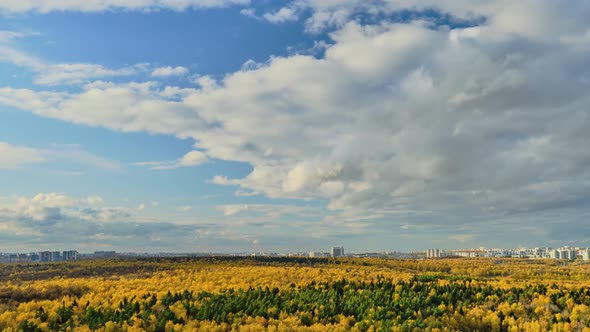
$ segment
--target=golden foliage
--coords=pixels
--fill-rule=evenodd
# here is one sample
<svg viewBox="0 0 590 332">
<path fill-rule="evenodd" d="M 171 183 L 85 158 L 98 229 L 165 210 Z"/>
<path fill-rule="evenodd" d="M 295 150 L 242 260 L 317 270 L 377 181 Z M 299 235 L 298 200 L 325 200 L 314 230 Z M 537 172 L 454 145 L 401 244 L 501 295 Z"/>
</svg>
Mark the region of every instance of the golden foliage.
<svg viewBox="0 0 590 332">
<path fill-rule="evenodd" d="M 36 264 L 0 264 L 0 331 L 25 331 L 52 331 L 58 325 L 68 331 L 167 331 L 365 331 L 428 329 L 432 331 L 589 331 L 590 319 L 590 264 L 578 263 L 562 266 L 551 260 L 530 260 L 508 259 L 501 261 L 486 259 L 412 260 L 365 259 L 267 259 L 204 258 L 200 259 L 162 259 L 76 262 Z M 190 308 L 200 308 L 217 295 L 236 296 L 234 292 L 259 289 L 259 294 L 268 294 L 279 297 L 312 288 L 319 294 L 331 291 L 323 286 L 339 283 L 343 284 L 342 292 L 367 299 L 374 295 L 368 285 L 379 282 L 392 284 L 391 293 L 386 295 L 400 312 L 392 312 L 381 306 L 369 307 L 360 318 L 336 312 L 331 318 L 323 314 L 333 303 L 320 304 L 309 311 L 303 309 L 288 313 L 275 304 L 268 303 L 259 314 L 248 315 L 233 311 L 218 319 L 198 320 Z M 417 306 L 406 295 L 408 282 L 423 283 L 429 287 L 423 299 L 430 306 L 428 311 L 419 309 L 406 313 L 403 309 Z M 128 319 L 89 324 L 92 317 L 114 316 L 136 305 L 136 310 Z M 448 291 L 454 287 L 478 291 L 459 301 L 452 301 Z M 400 325 L 400 320 L 384 320 L 379 317 L 401 317 L 403 313 L 411 316 Z M 187 298 L 180 299 L 181 294 L 192 294 Z"/>
</svg>

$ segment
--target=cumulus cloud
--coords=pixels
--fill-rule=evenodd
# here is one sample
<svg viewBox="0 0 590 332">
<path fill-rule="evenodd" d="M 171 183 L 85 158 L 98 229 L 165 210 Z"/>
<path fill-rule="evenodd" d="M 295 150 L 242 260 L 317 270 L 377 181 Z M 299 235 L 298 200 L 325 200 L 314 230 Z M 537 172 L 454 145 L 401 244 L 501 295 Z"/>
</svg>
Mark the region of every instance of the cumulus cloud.
<svg viewBox="0 0 590 332">
<path fill-rule="evenodd" d="M 272 225 L 272 221 L 282 220 L 290 215 L 309 214 L 317 215 L 317 209 L 307 207 L 251 205 L 249 209 L 259 215 L 254 216 L 241 212 L 224 216 L 223 211 L 230 211 L 229 207 L 219 208 L 220 214 L 212 215 L 205 221 L 188 217 L 191 210 L 189 206 L 174 207 L 173 214 L 163 217 L 166 221 L 155 218 L 147 219 L 139 217 L 141 211 L 134 207 L 122 207 L 110 206 L 98 196 L 78 197 L 69 196 L 61 193 L 40 193 L 30 197 L 4 198 L 0 197 L 0 236 L 4 250 L 32 251 L 47 248 L 54 250 L 76 249 L 85 252 L 104 249 L 128 251 L 153 252 L 166 251 L 205 252 L 218 251 L 222 252 L 250 250 L 251 240 L 256 239 L 273 250 L 284 248 L 284 244 L 287 239 L 277 228 L 266 228 Z M 317 227 L 316 223 L 295 222 L 286 226 L 300 234 L 305 229 Z"/>
<path fill-rule="evenodd" d="M 190 9 L 223 7 L 237 5 L 248 5 L 251 0 L 139 0 L 93 0 L 83 1 L 53 0 L 24 0 L 20 1 L 0 0 L 0 13 L 19 13 L 30 12 L 47 13 L 57 11 L 61 12 L 65 11 L 82 12 L 100 12 L 118 10 L 146 11 L 164 9 L 179 11 Z"/>
<path fill-rule="evenodd" d="M 376 1 L 354 0 L 328 1 L 322 0 L 295 0 L 287 4 L 284 9 L 293 8 L 300 12 L 307 11 L 311 13 L 305 22 L 306 27 L 309 32 L 318 32 L 340 28 L 349 22 L 366 18 L 376 18 L 381 19 L 390 15 L 401 17 L 417 18 L 436 22 L 437 17 L 432 12 L 439 14 L 446 19 L 446 24 L 461 23 L 475 23 L 484 21 L 495 29 L 504 33 L 516 33 L 531 38 L 541 38 L 554 37 L 564 32 L 572 33 L 572 30 L 584 27 L 584 20 L 590 9 L 585 1 L 575 1 L 565 8 L 558 3 L 548 0 L 529 0 L 514 2 L 500 0 L 481 2 L 469 0 L 429 0 L 425 1 L 407 0 L 388 0 Z M 568 17 L 568 20 L 550 24 L 546 24 L 554 18 L 554 13 Z M 586 31 L 582 29 L 576 34 L 583 35 Z"/>
<path fill-rule="evenodd" d="M 176 226 L 172 224 L 160 222 L 138 223 L 133 215 L 132 209 L 105 206 L 102 198 L 98 196 L 91 196 L 78 198 L 59 193 L 40 193 L 31 197 L 20 197 L 13 200 L 0 202 L 0 228 L 4 231 L 3 242 L 5 249 L 12 248 L 25 248 L 29 250 L 38 250 L 42 248 L 90 250 L 105 247 L 134 248 L 138 248 L 140 243 L 155 234 L 161 234 L 166 238 L 173 236 L 182 237 L 182 232 L 188 229 L 184 226 Z M 189 231 L 193 231 L 195 227 L 191 227 Z M 105 240 L 100 244 L 100 239 Z"/>
<path fill-rule="evenodd" d="M 161 77 L 178 76 L 182 76 L 188 74 L 189 70 L 187 68 L 180 66 L 175 67 L 167 66 L 165 67 L 159 67 L 154 69 L 151 74 L 152 77 Z"/>
<path fill-rule="evenodd" d="M 280 8 L 278 11 L 271 13 L 265 13 L 263 16 L 264 19 L 272 23 L 281 23 L 290 21 L 294 21 L 298 20 L 298 15 L 296 9 L 287 7 L 282 7 L 284 8 Z"/>
<path fill-rule="evenodd" d="M 94 82 L 83 87 L 83 93 L 45 92 L 36 92 L 28 89 L 0 88 L 0 99 L 3 104 L 19 108 L 32 110 L 39 115 L 53 117 L 79 124 L 108 127 L 112 129 L 129 132 L 134 131 L 143 131 L 155 133 L 179 134 L 178 129 L 184 126 L 187 131 L 184 135 L 188 138 L 188 132 L 207 124 L 196 112 L 182 103 L 168 100 L 169 94 L 163 95 L 165 91 L 154 89 L 158 85 L 153 82 L 117 84 L 104 82 Z M 175 114 L 172 117 L 163 116 L 172 110 Z M 111 127 L 118 122 L 116 128 Z"/>
<path fill-rule="evenodd" d="M 274 24 L 278 24 L 288 22 L 293 22 L 298 21 L 302 11 L 305 6 L 302 6 L 296 2 L 290 4 L 286 7 L 282 7 L 276 10 L 262 13 L 261 15 L 257 15 L 255 8 L 245 8 L 240 10 L 240 14 L 257 20 L 263 20 Z"/>
<path fill-rule="evenodd" d="M 191 167 L 200 165 L 208 161 L 207 155 L 200 151 L 194 150 L 189 152 L 182 157 L 174 161 L 157 161 L 141 162 L 135 163 L 135 165 L 147 167 L 153 170 L 167 170 L 179 168 L 184 167 Z"/>
<path fill-rule="evenodd" d="M 40 193 L 31 198 L 19 197 L 14 207 L 15 214 L 20 218 L 29 218 L 34 221 L 47 224 L 56 222 L 63 217 L 62 210 L 76 205 L 95 206 L 102 204 L 103 201 L 101 197 L 97 196 L 93 196 L 82 198 L 74 198 L 58 193 L 52 192 L 54 193 Z"/>
<path fill-rule="evenodd" d="M 255 9 L 251 8 L 245 8 L 240 10 L 240 14 L 251 18 L 257 18 Z"/>
<path fill-rule="evenodd" d="M 264 18 L 273 23 L 278 23 L 297 20 L 300 13 L 307 12 L 311 13 L 307 18 L 305 22 L 307 32 L 317 33 L 328 28 L 340 27 L 353 19 L 355 14 L 376 15 L 391 11 L 389 1 L 383 1 L 379 2 L 373 1 L 351 0 L 330 1 L 314 0 L 298 0 L 289 2 L 287 5 L 274 12 L 263 15 Z"/>
<path fill-rule="evenodd" d="M 590 198 L 590 155 L 585 146 L 590 139 L 588 110 L 590 72 L 587 57 L 590 46 L 586 41 L 590 4 L 578 0 L 566 7 L 550 1 L 505 2 L 439 1 L 414 2 L 304 1 L 313 12 L 308 25 L 322 30 L 331 25 L 330 42 L 321 58 L 299 55 L 271 58 L 267 63 L 226 75 L 222 80 L 205 82 L 199 89 L 186 89 L 171 101 L 166 89 L 153 83 L 92 84 L 79 93 L 0 88 L 0 102 L 42 116 L 117 130 L 167 134 L 195 140 L 195 148 L 211 158 L 247 162 L 254 170 L 244 178 L 229 178 L 223 174 L 212 179 L 212 183 L 240 187 L 236 190 L 262 193 L 271 198 L 325 201 L 328 208 L 361 229 L 369 223 L 427 224 L 474 225 L 474 218 L 506 222 L 517 220 L 523 214 L 540 217 L 551 211 L 582 211 Z M 475 26 L 446 27 L 421 17 L 403 22 L 355 20 L 354 13 L 379 16 L 404 9 L 425 10 L 430 8 L 457 19 L 473 20 Z M 229 217 L 244 212 L 240 205 L 222 209 Z M 170 167 L 180 160 L 152 166 Z"/>
</svg>

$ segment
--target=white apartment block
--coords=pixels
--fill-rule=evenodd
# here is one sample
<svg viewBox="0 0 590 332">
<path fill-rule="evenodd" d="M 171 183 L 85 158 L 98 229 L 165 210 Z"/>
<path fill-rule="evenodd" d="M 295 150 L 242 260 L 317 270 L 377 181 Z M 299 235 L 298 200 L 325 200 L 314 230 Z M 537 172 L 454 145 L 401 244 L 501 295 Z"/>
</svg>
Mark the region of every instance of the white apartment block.
<svg viewBox="0 0 590 332">
<path fill-rule="evenodd" d="M 563 247 L 565 248 L 560 248 L 551 250 L 549 253 L 549 257 L 555 259 L 559 259 L 572 260 L 576 259 L 577 255 L 577 251 L 575 249 L 567 247 Z"/>
<path fill-rule="evenodd" d="M 344 248 L 342 247 L 331 247 L 331 256 L 334 257 L 339 257 L 344 256 Z"/>
<path fill-rule="evenodd" d="M 426 252 L 426 258 L 440 258 L 441 256 L 441 250 L 437 249 L 427 249 Z"/>
</svg>

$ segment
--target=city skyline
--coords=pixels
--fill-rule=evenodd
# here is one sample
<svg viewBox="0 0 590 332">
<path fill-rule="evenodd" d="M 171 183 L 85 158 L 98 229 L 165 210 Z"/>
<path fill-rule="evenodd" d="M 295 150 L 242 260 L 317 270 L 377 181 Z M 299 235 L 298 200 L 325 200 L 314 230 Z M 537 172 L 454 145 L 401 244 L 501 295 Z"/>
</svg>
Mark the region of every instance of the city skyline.
<svg viewBox="0 0 590 332">
<path fill-rule="evenodd" d="M 300 255 L 312 257 L 332 257 L 351 256 L 366 254 L 382 254 L 386 256 L 393 254 L 409 254 L 422 253 L 429 257 L 445 257 L 445 253 L 483 253 L 516 257 L 519 253 L 534 256 L 550 257 L 550 252 L 555 250 L 586 251 L 590 254 L 590 246 L 576 246 L 572 247 L 567 245 L 553 246 L 540 245 L 532 247 L 515 246 L 505 247 L 487 247 L 483 246 L 475 247 L 455 247 L 439 248 L 424 247 L 414 250 L 405 250 L 398 248 L 391 248 L 373 251 L 356 251 L 344 250 L 345 246 L 334 246 L 314 249 L 304 248 L 294 251 L 265 251 L 263 248 L 259 247 L 249 251 L 233 251 L 208 252 L 188 251 L 184 252 L 180 251 L 145 251 L 141 252 L 129 251 L 105 250 L 94 250 L 80 251 L 76 249 L 69 248 L 60 250 L 53 248 L 34 249 L 17 251 L 7 251 L 0 247 L 0 256 L 4 255 L 23 254 L 39 254 L 44 253 L 57 256 L 64 255 L 75 256 L 80 255 L 84 256 L 93 255 L 101 257 L 110 257 L 118 255 L 156 255 L 167 255 L 171 256 L 178 255 L 257 255 L 267 256 L 288 255 Z M 458 255 L 458 256 L 469 257 L 488 257 L 490 256 L 470 255 Z"/>
<path fill-rule="evenodd" d="M 188 252 L 311 251 L 342 244 L 348 252 L 367 252 L 396 248 L 409 251 L 424 248 L 535 246 L 590 246 L 590 154 L 585 143 L 590 141 L 590 65 L 590 2 L 579 0 L 567 2 L 542 1 L 361 1 L 144 0 L 75 1 L 44 0 L 32 2 L 0 1 L 0 243 L 9 251 L 27 251 L 33 248 L 76 248 L 81 251 Z"/>
</svg>

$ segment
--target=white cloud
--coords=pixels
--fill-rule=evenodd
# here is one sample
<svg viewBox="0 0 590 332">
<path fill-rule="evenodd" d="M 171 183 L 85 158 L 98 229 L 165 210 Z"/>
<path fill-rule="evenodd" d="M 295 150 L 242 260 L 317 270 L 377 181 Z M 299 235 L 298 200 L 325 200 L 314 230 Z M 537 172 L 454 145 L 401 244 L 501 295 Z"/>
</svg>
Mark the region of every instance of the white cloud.
<svg viewBox="0 0 590 332">
<path fill-rule="evenodd" d="M 241 10 L 240 9 L 240 14 L 251 18 L 257 18 L 256 14 L 255 9 L 251 8 L 245 8 Z"/>
<path fill-rule="evenodd" d="M 232 216 L 245 213 L 251 213 L 260 214 L 266 218 L 266 220 L 272 220 L 287 215 L 297 216 L 297 218 L 302 218 L 308 216 L 320 217 L 321 211 L 317 208 L 305 206 L 284 205 L 278 204 L 228 204 L 226 205 L 221 205 L 217 206 L 217 210 L 222 211 L 224 216 Z"/>
<path fill-rule="evenodd" d="M 217 81 L 213 78 L 209 76 L 197 76 L 193 79 L 193 83 L 199 86 L 202 90 L 206 90 L 209 91 L 219 87 Z"/>
<path fill-rule="evenodd" d="M 19 167 L 25 164 L 37 163 L 41 163 L 46 161 L 45 156 L 44 158 L 43 153 L 38 150 L 26 147 L 17 146 L 9 144 L 4 142 L 0 142 L 0 169 L 14 169 Z"/>
<path fill-rule="evenodd" d="M 288 22 L 293 22 L 298 20 L 302 8 L 297 3 L 293 3 L 288 6 L 280 8 L 278 10 L 271 12 L 266 12 L 261 15 L 257 15 L 255 8 L 245 8 L 240 10 L 240 14 L 258 20 L 264 20 L 274 24 L 278 24 Z"/>
<path fill-rule="evenodd" d="M 102 197 L 94 195 L 95 196 L 92 196 L 86 197 L 84 201 L 89 205 L 100 205 L 104 203 L 104 201 Z"/>
<path fill-rule="evenodd" d="M 456 0 L 401 0 L 366 1 L 362 0 L 295 0 L 288 5 L 300 11 L 308 11 L 312 13 L 305 23 L 309 32 L 318 32 L 342 27 L 359 15 L 380 17 L 401 12 L 406 10 L 419 17 L 422 12 L 432 10 L 451 15 L 453 20 L 474 21 L 481 21 L 499 31 L 508 34 L 512 33 L 532 38 L 552 38 L 564 33 L 568 35 L 572 33 L 579 34 L 584 34 L 585 30 L 577 30 L 585 25 L 584 20 L 590 12 L 590 5 L 583 0 L 573 1 L 566 8 L 557 2 L 549 0 L 531 0 L 515 1 L 496 0 L 490 1 Z M 435 20 L 431 15 L 425 15 L 424 20 Z M 559 22 L 555 22 L 552 18 L 559 15 Z M 560 20 L 568 16 L 568 20 Z"/>
<path fill-rule="evenodd" d="M 74 204 L 78 201 L 62 194 L 57 193 L 53 192 L 54 193 L 40 193 L 33 197 L 32 199 L 28 200 L 24 198 L 21 198 L 20 202 L 26 204 L 24 205 L 33 204 L 38 205 L 44 207 L 66 207 Z"/>
<path fill-rule="evenodd" d="M 80 63 L 72 63 L 50 64 L 34 56 L 20 50 L 13 45 L 13 40 L 19 38 L 27 37 L 36 34 L 10 31 L 0 31 L 0 62 L 8 62 L 20 67 L 25 68 L 35 73 L 34 83 L 40 85 L 67 85 L 84 83 L 97 78 L 131 76 L 141 72 L 145 69 L 145 65 L 141 64 L 115 69 L 110 69 L 98 64 Z"/>
<path fill-rule="evenodd" d="M 238 186 L 237 190 L 262 193 L 269 197 L 327 201 L 332 212 L 356 211 L 345 219 L 361 229 L 367 220 L 404 223 L 443 223 L 464 225 L 473 223 L 474 216 L 496 221 L 524 211 L 540 215 L 549 210 L 570 208 L 581 212 L 590 198 L 590 154 L 585 147 L 590 139 L 588 111 L 588 44 L 583 42 L 590 25 L 586 18 L 590 5 L 578 0 L 566 8 L 547 1 L 508 2 L 504 1 L 473 2 L 467 1 L 386 2 L 385 6 L 363 5 L 358 1 L 308 1 L 318 28 L 331 26 L 331 42 L 322 58 L 299 55 L 273 58 L 262 65 L 231 73 L 218 82 L 204 76 L 200 89 L 168 89 L 153 83 L 99 84 L 88 85 L 79 93 L 0 88 L 0 102 L 38 115 L 112 130 L 158 133 L 193 139 L 199 152 L 212 158 L 250 163 L 254 170 L 244 178 L 231 179 L 221 174 L 211 181 L 216 184 Z M 386 23 L 365 24 L 350 19 L 359 10 L 391 13 L 402 8 L 423 9 L 430 6 L 464 19 L 485 16 L 479 28 L 436 27 L 432 22 Z M 183 164 L 182 159 L 143 165 L 170 168 Z M 244 212 L 242 205 L 223 207 L 223 212 L 233 216 Z M 421 211 L 426 207 L 432 214 L 416 214 L 407 211 Z M 177 98 L 171 101 L 169 91 L 175 91 Z M 509 19 L 519 15 L 526 18 L 522 21 Z M 316 15 L 326 15 L 321 23 Z"/>
<path fill-rule="evenodd" d="M 261 195 L 259 194 L 261 193 L 254 191 L 236 190 L 234 193 L 235 196 L 240 197 L 249 197 Z"/>
<path fill-rule="evenodd" d="M 40 85 L 80 84 L 92 79 L 108 77 L 127 76 L 135 75 L 138 71 L 139 67 L 126 67 L 118 69 L 110 69 L 100 65 L 81 63 L 75 63 L 71 64 L 61 64 L 45 65 L 39 69 L 39 73 L 33 83 Z"/>
<path fill-rule="evenodd" d="M 10 41 L 14 39 L 20 38 L 32 35 L 35 35 L 35 33 L 18 32 L 14 31 L 0 30 L 0 42 L 6 42 Z"/>
<path fill-rule="evenodd" d="M 201 164 L 207 161 L 208 160 L 205 154 L 200 151 L 193 150 L 184 155 L 178 162 L 179 166 L 184 167 L 196 166 Z"/>
<path fill-rule="evenodd" d="M 326 183 L 326 184 L 333 183 L 332 179 L 337 179 L 342 171 L 342 165 L 338 163 L 318 162 L 311 163 L 301 163 L 292 168 L 287 174 L 282 185 L 283 189 L 287 192 L 293 192 L 302 191 L 310 187 L 314 187 Z"/>
<path fill-rule="evenodd" d="M 466 242 L 471 241 L 474 239 L 474 235 L 470 234 L 456 234 L 458 235 L 453 235 L 448 237 L 448 240 L 454 241 L 462 243 Z"/>
<path fill-rule="evenodd" d="M 20 197 L 8 200 L 0 199 L 0 236 L 5 250 L 40 250 L 47 247 L 56 250 L 76 249 L 86 251 L 91 251 L 97 248 L 109 248 L 113 250 L 145 250 L 154 244 L 151 238 L 158 237 L 170 244 L 167 249 L 189 248 L 195 239 L 193 235 L 196 230 L 205 228 L 197 225 L 183 225 L 155 220 L 142 222 L 136 215 L 137 209 L 103 206 L 103 199 L 97 196 L 73 197 L 58 193 L 40 193 L 30 197 Z M 151 250 L 157 251 L 163 248 L 152 248 Z"/>
<path fill-rule="evenodd" d="M 47 13 L 55 11 L 100 12 L 118 10 L 151 11 L 149 10 L 165 9 L 180 11 L 190 9 L 223 7 L 235 5 L 248 5 L 251 0 L 89 0 L 83 1 L 61 0 L 21 0 L 17 1 L 7 0 L 0 0 L 0 12 L 15 13 L 22 13 L 31 11 L 41 13 Z"/>
<path fill-rule="evenodd" d="M 68 208 L 73 207 L 78 205 L 93 206 L 101 205 L 103 202 L 102 198 L 98 196 L 92 196 L 81 198 L 74 198 L 58 193 L 53 192 L 51 193 L 40 193 L 31 198 L 22 197 L 18 198 L 17 202 L 10 208 L 13 208 L 17 216 L 29 218 L 35 221 L 48 223 L 53 222 L 63 216 L 62 210 Z"/>
<path fill-rule="evenodd" d="M 308 207 L 278 206 L 270 205 L 252 205 L 248 207 L 256 216 L 249 215 L 239 212 L 235 214 L 223 215 L 224 210 L 230 209 L 219 207 L 219 212 L 203 220 L 194 219 L 187 213 L 174 212 L 170 215 L 159 218 L 145 218 L 137 207 L 130 208 L 106 206 L 101 198 L 93 196 L 79 198 L 59 193 L 40 193 L 30 197 L 6 198 L 0 196 L 0 237 L 5 251 L 30 251 L 51 248 L 55 250 L 77 249 L 83 251 L 91 251 L 100 248 L 122 251 L 139 251 L 143 252 L 174 251 L 204 252 L 219 251 L 223 252 L 244 250 L 243 245 L 250 246 L 252 239 L 258 239 L 264 246 L 271 244 L 272 249 L 284 248 L 284 243 L 289 238 L 280 234 L 280 230 L 271 225 L 275 222 L 291 216 L 319 216 L 320 209 Z M 287 225 L 298 233 L 315 227 L 313 222 L 298 222 Z M 190 206 L 175 207 L 177 212 L 190 212 Z M 146 207 L 143 203 L 138 208 Z"/>
<path fill-rule="evenodd" d="M 19 33 L 21 32 L 6 31 L 2 31 L 2 35 L 0 35 L 0 62 L 8 62 L 21 67 L 25 67 L 35 71 L 41 71 L 44 66 L 45 66 L 42 60 L 18 49 L 13 46 L 13 39 L 29 36 L 29 34 Z"/>
<path fill-rule="evenodd" d="M 265 66 L 265 64 L 259 63 L 251 59 L 250 59 L 243 63 L 242 67 L 241 65 L 241 70 L 244 71 L 255 70 L 261 68 Z"/>
<path fill-rule="evenodd" d="M 177 76 L 181 76 L 185 75 L 189 73 L 189 71 L 187 68 L 180 66 L 174 67 L 169 66 L 165 67 L 159 67 L 154 69 L 151 74 L 152 77 L 162 77 Z"/>
<path fill-rule="evenodd" d="M 295 8 L 284 7 L 282 8 L 281 8 L 277 11 L 273 13 L 265 13 L 263 16 L 264 19 L 272 23 L 281 23 L 291 21 L 296 21 L 298 20 L 298 16 L 297 11 Z"/>
<path fill-rule="evenodd" d="M 39 193 L 32 197 L 33 198 L 20 197 L 17 202 L 17 206 L 22 207 L 28 207 L 32 206 L 48 208 L 64 208 L 77 205 L 94 206 L 102 205 L 104 201 L 102 197 L 95 195 L 79 198 L 75 198 L 59 193 L 51 192 L 49 193 Z"/>
<path fill-rule="evenodd" d="M 200 165 L 208 161 L 207 155 L 200 151 L 194 150 L 189 152 L 182 157 L 175 161 L 157 161 L 141 162 L 135 163 L 135 165 L 147 167 L 153 170 L 166 170 L 179 168 L 184 167 L 191 167 Z"/>
<path fill-rule="evenodd" d="M 26 89 L 0 88 L 0 102 L 14 107 L 32 110 L 39 115 L 59 118 L 73 123 L 107 127 L 122 131 L 146 131 L 152 133 L 178 134 L 179 128 L 184 127 L 191 131 L 206 124 L 192 109 L 181 103 L 167 100 L 159 91 L 153 88 L 157 85 L 153 82 L 118 84 L 97 82 L 86 85 L 82 93 L 70 93 L 36 92 Z M 174 116 L 169 117 L 161 116 L 174 109 Z M 111 126 L 118 123 L 115 129 Z"/>
<path fill-rule="evenodd" d="M 27 164 L 58 162 L 64 162 L 85 165 L 112 171 L 117 171 L 123 169 L 119 163 L 90 153 L 84 150 L 79 145 L 51 145 L 46 148 L 36 148 L 13 145 L 5 142 L 0 142 L 0 169 L 15 169 Z"/>
</svg>

